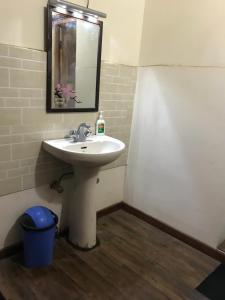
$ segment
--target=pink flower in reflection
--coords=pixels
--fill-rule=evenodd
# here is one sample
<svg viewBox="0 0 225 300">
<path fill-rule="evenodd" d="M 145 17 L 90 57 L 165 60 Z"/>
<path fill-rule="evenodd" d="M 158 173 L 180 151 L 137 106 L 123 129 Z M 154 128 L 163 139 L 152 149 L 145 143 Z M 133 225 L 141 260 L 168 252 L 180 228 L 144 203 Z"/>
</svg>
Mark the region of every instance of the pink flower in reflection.
<svg viewBox="0 0 225 300">
<path fill-rule="evenodd" d="M 63 85 L 59 83 L 56 86 L 55 91 L 55 95 L 61 98 L 64 97 L 66 98 L 70 97 L 74 97 L 75 92 L 71 87 L 69 84 Z"/>
</svg>

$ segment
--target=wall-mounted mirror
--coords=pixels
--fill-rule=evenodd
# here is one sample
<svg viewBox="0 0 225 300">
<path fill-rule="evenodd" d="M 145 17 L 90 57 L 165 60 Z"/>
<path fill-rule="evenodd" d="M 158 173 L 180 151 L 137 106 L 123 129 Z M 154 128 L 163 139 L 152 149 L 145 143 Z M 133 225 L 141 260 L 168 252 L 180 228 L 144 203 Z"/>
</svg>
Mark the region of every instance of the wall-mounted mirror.
<svg viewBox="0 0 225 300">
<path fill-rule="evenodd" d="M 76 12 L 65 9 L 61 7 L 53 6 L 48 4 L 48 42 L 47 50 L 48 54 L 47 59 L 47 112 L 65 112 L 98 111 L 99 90 L 100 78 L 101 50 L 102 38 L 102 22 L 95 17 L 86 15 L 81 12 Z"/>
</svg>

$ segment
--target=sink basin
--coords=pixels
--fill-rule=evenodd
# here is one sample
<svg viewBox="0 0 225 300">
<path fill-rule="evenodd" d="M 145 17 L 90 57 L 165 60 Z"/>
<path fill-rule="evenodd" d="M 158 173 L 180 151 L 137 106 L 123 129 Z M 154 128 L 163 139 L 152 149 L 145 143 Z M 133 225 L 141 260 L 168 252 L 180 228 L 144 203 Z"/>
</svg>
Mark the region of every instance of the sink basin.
<svg viewBox="0 0 225 300">
<path fill-rule="evenodd" d="M 82 165 L 88 167 L 105 165 L 113 161 L 118 158 L 125 148 L 125 144 L 119 140 L 108 136 L 90 136 L 85 142 L 81 142 L 75 143 L 70 139 L 64 139 L 44 141 L 43 146 L 46 151 L 50 153 L 54 156 L 70 164 L 75 165 Z"/>
</svg>

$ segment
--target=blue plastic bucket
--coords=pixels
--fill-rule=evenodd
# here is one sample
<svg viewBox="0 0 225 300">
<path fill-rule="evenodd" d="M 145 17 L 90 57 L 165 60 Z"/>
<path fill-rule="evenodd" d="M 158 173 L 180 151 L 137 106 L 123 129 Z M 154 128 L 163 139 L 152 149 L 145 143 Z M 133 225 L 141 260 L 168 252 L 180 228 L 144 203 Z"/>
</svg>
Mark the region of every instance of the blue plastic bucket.
<svg viewBox="0 0 225 300">
<path fill-rule="evenodd" d="M 36 268 L 45 267 L 51 264 L 53 260 L 54 247 L 55 241 L 56 228 L 58 221 L 57 215 L 47 208 L 40 206 L 36 206 L 27 210 L 21 218 L 21 225 L 24 231 L 24 262 L 26 267 L 31 268 Z"/>
</svg>

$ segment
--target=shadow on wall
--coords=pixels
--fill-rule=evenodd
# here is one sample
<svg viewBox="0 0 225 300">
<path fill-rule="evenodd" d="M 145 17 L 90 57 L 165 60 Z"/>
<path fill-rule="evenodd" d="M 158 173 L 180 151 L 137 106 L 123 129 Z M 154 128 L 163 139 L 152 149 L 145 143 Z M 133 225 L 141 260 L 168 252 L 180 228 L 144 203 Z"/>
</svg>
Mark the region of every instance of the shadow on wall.
<svg viewBox="0 0 225 300">
<path fill-rule="evenodd" d="M 59 193 L 55 190 L 50 188 L 50 184 L 54 181 L 58 180 L 63 174 L 71 173 L 73 171 L 72 166 L 62 161 L 57 159 L 43 150 L 43 148 L 41 148 L 37 159 L 37 163 L 35 167 L 35 186 L 40 186 L 44 184 L 48 184 L 48 190 L 46 196 L 46 191 L 40 188 L 36 188 L 38 195 L 41 199 L 47 199 L 47 203 L 57 204 L 61 206 L 61 211 L 59 216 L 58 214 L 59 220 L 59 231 L 63 231 L 67 227 L 68 223 L 67 223 L 69 211 L 69 205 L 70 193 L 72 186 L 72 177 L 65 177 L 61 179 L 60 185 L 62 188 L 63 192 Z"/>
<path fill-rule="evenodd" d="M 61 232 L 68 227 L 68 223 L 69 217 L 70 208 L 69 204 L 71 200 L 72 195 L 73 196 L 71 192 L 73 190 L 72 187 L 73 183 L 74 185 L 73 178 L 72 176 L 64 179 L 63 180 L 61 183 L 62 186 L 64 191 L 63 192 L 61 195 L 62 195 L 62 206 L 60 220 L 59 227 L 59 231 Z M 54 191 L 56 195 L 56 193 L 58 192 Z"/>
<path fill-rule="evenodd" d="M 31 159 L 30 172 L 32 173 L 23 180 L 23 190 L 12 194 L 6 195 L 2 197 L 2 204 L 4 208 L 2 211 L 2 217 L 0 211 L 0 224 L 2 239 L 2 243 L 0 240 L 0 249 L 18 243 L 22 240 L 22 231 L 19 222 L 20 216 L 30 207 L 37 205 L 46 206 L 57 214 L 59 218 L 59 230 L 62 231 L 67 225 L 67 218 L 69 209 L 68 207 L 69 193 L 72 182 L 71 178 L 66 178 L 62 180 L 61 184 L 64 190 L 61 194 L 54 190 L 50 189 L 50 184 L 54 180 L 56 180 L 63 174 L 71 171 L 71 166 L 64 163 L 56 159 L 44 151 L 40 147 L 37 158 Z"/>
<path fill-rule="evenodd" d="M 7 234 L 5 239 L 4 246 L 7 247 L 16 243 L 19 243 L 22 239 L 23 234 L 22 229 L 19 223 L 19 217 L 12 226 Z M 16 236 L 16 240 L 15 238 Z"/>
<path fill-rule="evenodd" d="M 57 159 L 48 153 L 44 151 L 42 147 L 41 147 L 37 157 L 36 160 L 36 165 L 35 163 L 33 178 L 31 178 L 30 186 L 35 187 L 37 187 L 46 184 L 51 184 L 53 180 L 57 180 L 62 174 L 72 171 L 72 167 L 68 164 L 62 161 Z"/>
<path fill-rule="evenodd" d="M 14 245 L 21 242 L 23 237 L 23 232 L 19 223 L 19 219 L 22 214 L 30 207 L 37 205 L 41 205 L 47 207 L 57 214 L 59 218 L 59 230 L 61 231 L 67 227 L 67 217 L 69 209 L 68 208 L 69 193 L 71 181 L 70 179 L 67 179 L 62 182 L 64 192 L 60 194 L 55 191 L 50 189 L 49 185 L 46 185 L 23 191 L 16 193 L 12 195 L 5 196 L 2 202 L 6 201 L 5 208 L 3 214 L 0 219 L 0 225 L 2 238 L 2 242 L 0 244 L 0 249 Z"/>
</svg>

